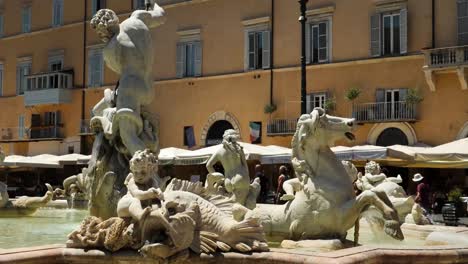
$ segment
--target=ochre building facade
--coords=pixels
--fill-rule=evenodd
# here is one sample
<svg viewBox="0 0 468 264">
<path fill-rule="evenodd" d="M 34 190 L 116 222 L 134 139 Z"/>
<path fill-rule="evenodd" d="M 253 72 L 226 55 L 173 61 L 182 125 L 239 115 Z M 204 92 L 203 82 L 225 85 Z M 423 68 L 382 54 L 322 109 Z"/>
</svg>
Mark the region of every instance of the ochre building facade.
<svg viewBox="0 0 468 264">
<path fill-rule="evenodd" d="M 419 144 L 438 145 L 468 136 L 468 92 L 465 68 L 468 64 L 468 17 L 468 1 L 462 0 L 313 0 L 307 4 L 306 46 L 307 72 L 307 111 L 319 106 L 336 116 L 352 116 L 357 119 L 356 144 L 388 145 L 393 144 Z M 300 115 L 300 91 L 301 81 L 300 64 L 301 36 L 298 1 L 282 0 L 202 0 L 182 1 L 158 1 L 166 10 L 167 22 L 152 33 L 155 41 L 154 86 L 156 96 L 149 109 L 159 116 L 161 147 L 197 148 L 218 143 L 223 131 L 228 128 L 238 129 L 243 141 L 289 147 L 296 120 Z M 105 66 L 102 57 L 102 44 L 88 24 L 93 15 L 99 8 L 111 8 L 123 20 L 145 3 L 138 0 L 3 0 L 0 12 L 0 133 L 0 144 L 6 153 L 21 155 L 89 153 L 92 136 L 88 127 L 92 107 L 101 99 L 105 88 L 114 88 L 119 77 Z"/>
</svg>

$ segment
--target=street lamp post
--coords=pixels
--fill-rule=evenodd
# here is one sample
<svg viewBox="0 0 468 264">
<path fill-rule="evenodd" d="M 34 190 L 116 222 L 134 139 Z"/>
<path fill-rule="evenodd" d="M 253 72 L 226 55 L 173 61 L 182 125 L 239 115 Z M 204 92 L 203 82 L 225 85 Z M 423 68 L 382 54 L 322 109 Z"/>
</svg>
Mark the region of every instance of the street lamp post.
<svg viewBox="0 0 468 264">
<path fill-rule="evenodd" d="M 300 5 L 300 13 L 299 21 L 301 24 L 301 114 L 306 114 L 306 58 L 306 23 L 307 20 L 306 15 L 306 5 L 308 1 L 309 0 L 298 0 L 298 1 Z"/>
</svg>

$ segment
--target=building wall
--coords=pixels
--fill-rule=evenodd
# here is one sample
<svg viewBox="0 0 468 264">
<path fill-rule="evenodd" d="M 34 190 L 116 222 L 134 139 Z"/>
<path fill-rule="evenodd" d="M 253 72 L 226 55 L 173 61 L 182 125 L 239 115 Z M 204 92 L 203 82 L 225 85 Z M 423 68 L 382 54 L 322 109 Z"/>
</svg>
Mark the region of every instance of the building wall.
<svg viewBox="0 0 468 264">
<path fill-rule="evenodd" d="M 220 110 L 229 113 L 237 120 L 243 141 L 249 142 L 249 121 L 262 121 L 262 144 L 290 145 L 291 136 L 266 136 L 269 119 L 296 119 L 300 114 L 300 47 L 299 6 L 296 1 L 275 0 L 274 24 L 272 26 L 272 0 L 212 0 L 204 1 L 194 0 L 180 4 L 166 6 L 167 23 L 153 31 L 155 59 L 153 68 L 156 96 L 149 108 L 160 117 L 161 147 L 183 147 L 183 126 L 193 126 L 198 147 L 203 146 L 202 138 L 209 124 L 209 117 Z M 83 24 L 85 1 L 64 0 L 64 26 L 51 29 L 52 13 L 52 0 L 32 0 L 32 33 L 21 34 L 21 13 L 22 1 L 4 0 L 5 35 L 0 41 L 0 60 L 4 65 L 3 95 L 0 99 L 0 123 L 2 128 L 18 126 L 18 115 L 25 114 L 26 126 L 30 125 L 31 114 L 58 110 L 62 112 L 64 139 L 54 145 L 47 143 L 0 143 L 7 152 L 29 154 L 60 152 L 67 153 L 69 146 L 74 146 L 75 153 L 80 151 L 78 141 L 83 108 L 85 120 L 91 117 L 90 110 L 102 97 L 104 88 L 115 86 L 119 76 L 105 67 L 103 87 L 87 89 L 88 51 L 103 45 L 89 26 L 92 0 L 87 0 L 87 23 Z M 306 5 L 309 10 L 333 6 L 331 34 L 331 63 L 307 66 L 307 93 L 327 91 L 336 102 L 336 108 L 330 114 L 349 117 L 352 113 L 352 104 L 343 97 L 350 87 L 358 87 L 363 91 L 355 104 L 375 102 L 376 88 L 414 88 L 424 99 L 418 106 L 418 121 L 408 124 L 414 131 L 418 141 L 433 145 L 453 141 L 468 119 L 468 91 L 462 90 L 457 75 L 452 72 L 436 75 L 436 92 L 430 92 L 422 69 L 426 62 L 420 50 L 432 47 L 432 17 L 431 0 L 408 0 L 408 54 L 404 56 L 370 58 L 370 16 L 376 12 L 376 5 L 387 0 L 355 0 L 351 1 L 315 0 Z M 74 89 L 71 104 L 24 107 L 23 96 L 16 96 L 16 67 L 19 57 L 32 56 L 32 73 L 47 72 L 49 51 L 64 50 L 64 68 L 74 69 Z M 243 20 L 270 17 L 270 28 L 274 28 L 274 70 L 244 71 L 245 34 Z M 199 28 L 203 48 L 202 77 L 176 79 L 176 45 L 180 38 L 178 32 Z M 456 0 L 436 0 L 436 47 L 457 46 Z M 108 7 L 116 12 L 122 21 L 132 12 L 132 0 L 107 0 Z M 358 125 L 356 144 L 366 144 L 375 124 Z M 279 108 L 271 116 L 264 113 L 264 106 L 270 103 L 270 88 L 273 88 L 273 103 Z M 86 42 L 83 32 L 86 26 Z"/>
</svg>

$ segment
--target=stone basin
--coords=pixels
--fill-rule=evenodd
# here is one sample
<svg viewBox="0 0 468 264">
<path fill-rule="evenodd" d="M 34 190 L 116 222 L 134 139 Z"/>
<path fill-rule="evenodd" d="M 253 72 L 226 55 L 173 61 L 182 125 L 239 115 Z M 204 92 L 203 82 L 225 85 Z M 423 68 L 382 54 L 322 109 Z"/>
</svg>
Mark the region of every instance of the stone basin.
<svg viewBox="0 0 468 264">
<path fill-rule="evenodd" d="M 324 264 L 333 263 L 345 263 L 349 264 L 354 263 L 464 263 L 468 262 L 468 247 L 452 246 L 410 247 L 404 249 L 398 248 L 384 248 L 369 246 L 361 246 L 325 253 L 316 253 L 298 252 L 294 250 L 278 249 L 272 249 L 270 252 L 258 253 L 250 255 L 235 253 L 230 253 L 220 254 L 212 256 L 203 254 L 200 256 L 191 255 L 186 260 L 179 259 L 181 263 L 189 263 L 193 264 L 200 263 L 246 264 L 253 263 L 259 264 L 266 263 L 282 264 L 291 263 L 320 263 Z M 26 248 L 22 248 L 0 251 L 0 263 L 19 264 L 41 263 L 56 264 L 75 264 L 94 263 L 98 264 L 102 263 L 109 264 L 122 263 L 143 264 L 158 263 L 151 259 L 141 257 L 137 252 L 129 251 L 123 251 L 113 254 L 98 250 L 92 250 L 86 251 L 79 249 L 72 249 L 66 248 L 62 245 L 51 245 L 46 246 Z"/>
</svg>

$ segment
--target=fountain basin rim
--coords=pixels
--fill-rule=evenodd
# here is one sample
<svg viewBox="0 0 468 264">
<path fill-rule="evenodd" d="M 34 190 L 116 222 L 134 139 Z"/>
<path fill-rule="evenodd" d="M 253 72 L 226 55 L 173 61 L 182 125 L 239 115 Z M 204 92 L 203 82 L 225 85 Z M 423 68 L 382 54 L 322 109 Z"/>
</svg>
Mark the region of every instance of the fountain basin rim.
<svg viewBox="0 0 468 264">
<path fill-rule="evenodd" d="M 269 252 L 249 254 L 231 253 L 212 255 L 191 256 L 190 263 L 217 263 L 221 261 L 226 264 L 233 263 L 271 263 L 274 259 L 274 263 L 357 263 L 370 262 L 374 263 L 381 262 L 383 263 L 391 257 L 393 263 L 411 263 L 424 261 L 429 262 L 458 263 L 462 262 L 464 263 L 468 262 L 468 247 L 456 246 L 433 246 L 404 248 L 397 248 L 365 246 L 351 248 L 324 253 L 315 253 L 299 252 L 295 250 L 283 249 L 273 249 Z M 152 259 L 146 259 L 141 256 L 135 251 L 121 251 L 113 254 L 99 250 L 87 250 L 67 248 L 62 244 L 46 246 L 0 250 L 0 263 L 22 264 L 23 263 L 47 263 L 52 264 L 57 263 L 82 263 L 87 258 L 94 263 L 115 263 L 116 260 L 131 260 L 137 263 L 152 263 Z"/>
</svg>

